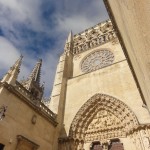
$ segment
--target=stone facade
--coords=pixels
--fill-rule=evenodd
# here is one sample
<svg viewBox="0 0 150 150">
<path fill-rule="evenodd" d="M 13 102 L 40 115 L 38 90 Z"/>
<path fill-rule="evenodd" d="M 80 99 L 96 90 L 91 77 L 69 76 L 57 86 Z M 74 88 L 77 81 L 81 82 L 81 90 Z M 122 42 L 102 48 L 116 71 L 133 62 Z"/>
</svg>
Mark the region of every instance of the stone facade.
<svg viewBox="0 0 150 150">
<path fill-rule="evenodd" d="M 108 13 L 111 19 L 112 20 L 118 34 L 119 38 L 120 41 L 124 51 L 128 59 L 129 64 L 131 68 L 135 79 L 139 89 L 140 89 L 142 98 L 146 103 L 150 111 L 150 84 L 149 86 L 150 78 L 150 73 L 149 69 L 150 59 L 150 53 L 149 49 L 150 45 L 150 32 L 149 28 L 150 20 L 149 13 L 150 15 L 150 1 L 148 0 L 102 0 L 105 2 Z"/>
<path fill-rule="evenodd" d="M 60 123 L 57 128 L 58 133 L 55 137 L 59 139 L 58 148 L 55 142 L 55 149 L 64 150 L 66 149 L 71 150 L 109 150 L 127 150 L 131 149 L 136 150 L 148 150 L 150 146 L 149 138 L 150 139 L 149 131 L 150 127 L 150 117 L 149 112 L 141 96 L 126 59 L 110 20 L 107 20 L 74 36 L 70 33 L 65 45 L 64 52 L 60 58 L 58 65 L 53 89 L 51 99 L 50 108 L 58 115 L 56 120 Z"/>
<path fill-rule="evenodd" d="M 42 64 L 36 65 L 34 69 L 39 75 L 35 77 L 32 71 L 32 78 L 30 75 L 29 79 L 34 79 L 34 85 L 36 85 L 35 89 L 41 90 L 35 95 L 30 87 L 33 89 L 32 83 L 26 88 L 23 83 L 17 81 L 17 77 L 19 73 L 22 57 L 17 60 L 15 64 L 12 66 L 8 72 L 3 78 L 0 83 L 0 120 L 1 118 L 0 125 L 0 149 L 3 150 L 45 150 L 52 149 L 54 141 L 52 137 L 55 133 L 57 124 L 56 119 L 56 115 L 43 104 L 41 100 L 41 95 L 43 91 L 40 85 L 38 86 L 40 74 L 40 68 L 36 69 Z"/>
<path fill-rule="evenodd" d="M 20 69 L 22 58 L 21 56 L 2 79 L 0 83 L 0 148 L 6 150 L 80 150 L 150 150 L 150 114 L 145 102 L 141 97 L 140 93 L 125 56 L 110 20 L 108 20 L 75 35 L 70 33 L 64 47 L 64 52 L 61 56 L 58 63 L 50 104 L 48 107 L 44 104 L 42 99 L 44 88 L 40 83 L 40 76 L 42 61 L 39 60 L 32 71 L 29 77 L 25 80 L 19 82 L 17 79 Z"/>
</svg>

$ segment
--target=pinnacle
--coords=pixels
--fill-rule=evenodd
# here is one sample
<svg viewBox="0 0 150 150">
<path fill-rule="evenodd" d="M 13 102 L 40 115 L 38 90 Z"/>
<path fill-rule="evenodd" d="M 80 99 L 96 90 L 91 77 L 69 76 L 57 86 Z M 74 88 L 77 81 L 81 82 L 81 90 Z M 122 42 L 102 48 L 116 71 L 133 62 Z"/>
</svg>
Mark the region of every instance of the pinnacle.
<svg viewBox="0 0 150 150">
<path fill-rule="evenodd" d="M 23 56 L 21 55 L 20 57 L 9 70 L 6 75 L 5 75 L 1 81 L 2 82 L 8 82 L 10 84 L 14 84 L 16 81 L 18 77 L 18 73 L 19 74 L 22 61 Z"/>
<path fill-rule="evenodd" d="M 20 69 L 20 67 L 22 62 L 23 56 L 21 54 L 20 57 L 10 69 L 9 73 L 10 72 L 11 72 L 15 69 L 17 69 L 19 73 Z"/>
<path fill-rule="evenodd" d="M 72 42 L 73 38 L 73 34 L 71 30 L 68 36 L 67 42 L 69 43 Z"/>
<path fill-rule="evenodd" d="M 41 69 L 42 63 L 42 59 L 39 59 L 32 71 L 28 79 L 31 81 L 37 82 L 35 83 L 39 85 L 40 85 Z"/>
</svg>

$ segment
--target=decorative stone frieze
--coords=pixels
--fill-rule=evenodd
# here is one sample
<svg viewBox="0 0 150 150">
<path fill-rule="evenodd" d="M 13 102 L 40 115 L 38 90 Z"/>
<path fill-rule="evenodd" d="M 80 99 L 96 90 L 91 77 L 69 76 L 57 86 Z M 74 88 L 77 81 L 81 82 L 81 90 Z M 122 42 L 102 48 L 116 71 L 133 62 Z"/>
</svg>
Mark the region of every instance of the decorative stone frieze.
<svg viewBox="0 0 150 150">
<path fill-rule="evenodd" d="M 108 20 L 104 22 L 99 24 L 94 27 L 88 29 L 81 33 L 74 35 L 73 40 L 73 54 L 78 54 L 87 50 L 101 45 L 105 43 L 115 39 L 117 38 L 113 28 L 112 24 L 110 20 Z"/>
</svg>

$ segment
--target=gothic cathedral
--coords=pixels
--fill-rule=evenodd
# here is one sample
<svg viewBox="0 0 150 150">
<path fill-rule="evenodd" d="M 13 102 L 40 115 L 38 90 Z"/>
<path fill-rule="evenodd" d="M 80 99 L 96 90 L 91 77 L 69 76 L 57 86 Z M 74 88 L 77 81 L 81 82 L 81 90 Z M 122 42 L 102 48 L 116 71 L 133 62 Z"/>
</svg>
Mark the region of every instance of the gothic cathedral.
<svg viewBox="0 0 150 150">
<path fill-rule="evenodd" d="M 51 110 L 57 114 L 58 128 L 58 149 L 61 150 L 132 150 L 150 150 L 150 116 L 147 108 L 139 93 L 127 61 L 113 28 L 111 21 L 108 20 L 73 36 L 71 32 L 65 44 L 64 53 L 60 58 L 57 69 L 52 93 L 50 106 Z"/>
<path fill-rule="evenodd" d="M 150 150 L 150 113 L 145 102 L 140 93 L 132 73 L 110 20 L 108 20 L 75 35 L 73 35 L 71 31 L 64 46 L 64 51 L 59 60 L 56 72 L 55 79 L 49 106 L 44 105 L 43 100 L 43 95 L 44 87 L 40 83 L 40 75 L 42 63 L 42 60 L 39 60 L 26 80 L 20 81 L 17 80 L 22 60 L 22 56 L 20 57 L 0 81 L 0 121 L 0 150 Z"/>
</svg>

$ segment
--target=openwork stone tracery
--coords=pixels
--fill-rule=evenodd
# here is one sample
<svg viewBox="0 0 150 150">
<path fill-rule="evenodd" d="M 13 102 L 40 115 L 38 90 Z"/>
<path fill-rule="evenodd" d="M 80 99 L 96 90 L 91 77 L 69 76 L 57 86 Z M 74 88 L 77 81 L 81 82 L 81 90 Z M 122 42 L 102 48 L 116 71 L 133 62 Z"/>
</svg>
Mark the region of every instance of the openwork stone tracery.
<svg viewBox="0 0 150 150">
<path fill-rule="evenodd" d="M 112 52 L 106 49 L 102 50 L 104 49 L 97 51 L 96 51 L 92 53 L 91 53 L 83 59 L 81 66 L 82 73 L 83 72 L 87 72 L 85 73 L 89 72 L 94 71 L 101 68 L 108 66 L 112 64 L 114 60 L 114 56 Z"/>
</svg>

